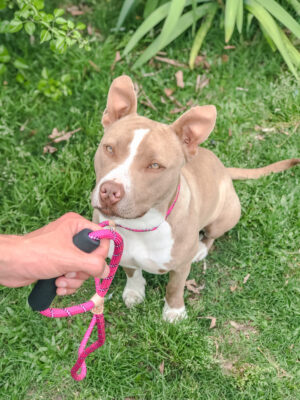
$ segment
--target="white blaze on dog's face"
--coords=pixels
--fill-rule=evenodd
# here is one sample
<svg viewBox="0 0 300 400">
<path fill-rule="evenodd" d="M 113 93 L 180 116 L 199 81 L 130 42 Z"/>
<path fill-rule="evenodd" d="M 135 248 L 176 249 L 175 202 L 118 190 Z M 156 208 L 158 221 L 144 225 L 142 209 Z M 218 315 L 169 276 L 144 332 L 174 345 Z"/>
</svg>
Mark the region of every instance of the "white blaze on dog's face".
<svg viewBox="0 0 300 400">
<path fill-rule="evenodd" d="M 199 130 L 199 109 L 213 106 L 197 107 L 186 113 L 170 126 L 156 122 L 136 114 L 137 104 L 132 82 L 128 76 L 121 76 L 113 81 L 108 96 L 107 107 L 103 115 L 102 121 L 104 128 L 104 134 L 95 156 L 96 185 L 92 195 L 92 204 L 94 208 L 98 208 L 104 215 L 131 219 L 141 217 L 149 210 L 158 207 L 164 199 L 173 196 L 179 182 L 180 171 L 186 160 L 197 152 L 197 145 L 208 136 L 214 125 L 209 117 L 209 128 L 201 133 L 201 140 L 196 138 L 195 127 Z"/>
</svg>

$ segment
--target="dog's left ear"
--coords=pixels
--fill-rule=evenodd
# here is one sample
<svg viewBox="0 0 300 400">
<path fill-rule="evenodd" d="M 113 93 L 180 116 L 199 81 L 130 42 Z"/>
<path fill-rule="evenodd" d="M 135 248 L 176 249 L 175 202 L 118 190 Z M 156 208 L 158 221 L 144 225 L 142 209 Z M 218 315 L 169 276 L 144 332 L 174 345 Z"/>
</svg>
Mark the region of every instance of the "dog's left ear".
<svg viewBox="0 0 300 400">
<path fill-rule="evenodd" d="M 186 112 L 170 126 L 176 133 L 183 145 L 184 152 L 187 157 L 196 155 L 198 147 L 198 145 L 206 140 L 213 129 L 215 125 L 217 113 L 216 111 L 216 107 L 212 105 L 208 105 L 204 106 L 197 106 Z"/>
<path fill-rule="evenodd" d="M 103 114 L 102 121 L 102 125 L 106 127 L 125 116 L 137 112 L 137 100 L 132 80 L 127 75 L 123 75 L 113 80 L 109 90 L 106 108 Z"/>
</svg>

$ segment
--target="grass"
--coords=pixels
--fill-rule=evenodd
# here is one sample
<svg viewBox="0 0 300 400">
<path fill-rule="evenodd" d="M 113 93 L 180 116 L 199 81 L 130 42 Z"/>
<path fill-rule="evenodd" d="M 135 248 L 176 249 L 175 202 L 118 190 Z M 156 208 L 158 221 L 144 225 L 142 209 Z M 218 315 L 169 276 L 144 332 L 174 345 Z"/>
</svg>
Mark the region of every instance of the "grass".
<svg viewBox="0 0 300 400">
<path fill-rule="evenodd" d="M 4 400 L 33 399 L 163 399 L 299 399 L 299 337 L 300 333 L 299 298 L 299 167 L 285 172 L 256 180 L 234 183 L 243 207 L 242 219 L 234 229 L 217 241 L 206 261 L 207 269 L 203 275 L 203 263 L 195 264 L 189 277 L 206 286 L 198 296 L 186 291 L 185 296 L 189 319 L 179 324 L 170 325 L 162 321 L 161 315 L 167 276 L 145 275 L 148 283 L 146 301 L 133 310 L 127 310 L 121 297 L 125 281 L 123 270 L 118 272 L 110 290 L 112 296 L 106 306 L 107 340 L 105 346 L 88 358 L 88 376 L 82 383 L 74 382 L 68 373 L 75 360 L 77 348 L 90 318 L 89 314 L 75 317 L 70 320 L 49 320 L 31 311 L 26 302 L 31 287 L 12 289 L 1 287 L 0 341 L 0 398 Z M 212 68 L 204 73 L 211 79 L 208 86 L 195 93 L 196 76 L 203 73 L 201 67 L 194 71 L 184 70 L 185 89 L 177 89 L 174 76 L 176 68 L 164 64 L 148 65 L 133 73 L 129 66 L 138 54 L 116 64 L 114 72 L 109 71 L 116 53 L 126 42 L 126 35 L 110 34 L 104 20 L 115 12 L 103 6 L 104 2 L 91 2 L 94 12 L 83 17 L 101 30 L 105 40 L 95 39 L 91 54 L 75 49 L 60 57 L 55 56 L 44 46 L 30 45 L 25 37 L 19 42 L 7 37 L 6 46 L 22 53 L 30 64 L 29 84 L 25 87 L 15 82 L 15 71 L 11 70 L 2 80 L 0 95 L 1 202 L 0 229 L 2 233 L 26 233 L 51 221 L 68 211 L 74 211 L 91 219 L 90 192 L 94 184 L 93 157 L 102 133 L 100 118 L 105 105 L 107 92 L 113 78 L 125 72 L 140 84 L 158 111 L 139 104 L 139 112 L 148 117 L 168 123 L 178 117 L 169 113 L 175 106 L 169 101 L 162 103 L 163 87 L 175 89 L 174 95 L 183 105 L 191 99 L 200 104 L 216 104 L 218 112 L 217 127 L 205 144 L 228 166 L 256 167 L 279 160 L 299 156 L 299 88 L 278 55 L 272 53 L 258 34 L 248 41 L 234 42 L 236 50 L 223 50 L 223 39 L 216 28 L 212 31 L 204 48 Z M 55 101 L 35 92 L 45 65 L 56 81 L 66 72 L 73 77 L 68 85 L 73 94 Z M 57 153 L 43 155 L 43 149 L 54 126 L 60 130 L 83 128 L 68 141 L 57 144 Z M 167 49 L 167 56 L 187 63 L 186 36 Z M 65 305 L 88 299 L 94 292 L 91 279 L 73 296 L 59 301 Z M 216 328 L 209 329 L 210 321 L 207 316 L 217 317 Z M 267 132 L 255 131 L 255 125 L 275 129 Z M 99 73 L 88 63 L 89 58 L 100 68 Z M 230 55 L 227 62 L 221 61 L 224 53 Z M 164 360 L 164 374 L 160 374 L 159 367 Z M 241 325 L 232 326 L 231 320 Z M 242 283 L 248 273 L 249 280 Z"/>
</svg>

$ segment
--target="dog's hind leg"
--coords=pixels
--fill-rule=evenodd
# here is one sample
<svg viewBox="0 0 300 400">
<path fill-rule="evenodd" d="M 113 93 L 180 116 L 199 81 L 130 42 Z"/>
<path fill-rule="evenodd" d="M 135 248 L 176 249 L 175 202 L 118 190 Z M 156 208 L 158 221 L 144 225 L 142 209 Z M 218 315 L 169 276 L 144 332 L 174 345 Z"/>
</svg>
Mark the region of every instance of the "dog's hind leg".
<svg viewBox="0 0 300 400">
<path fill-rule="evenodd" d="M 144 301 L 145 295 L 145 289 L 146 281 L 143 277 L 141 269 L 125 268 L 124 266 L 123 268 L 125 271 L 127 278 L 127 282 L 122 295 L 125 305 L 130 308 Z"/>
<path fill-rule="evenodd" d="M 214 239 L 218 238 L 231 229 L 237 224 L 240 218 L 241 212 L 241 208 L 239 199 L 232 185 L 232 190 L 227 194 L 227 198 L 221 211 L 217 218 L 211 223 L 204 228 L 204 237 L 201 242 L 206 246 L 207 250 L 212 246 Z"/>
</svg>

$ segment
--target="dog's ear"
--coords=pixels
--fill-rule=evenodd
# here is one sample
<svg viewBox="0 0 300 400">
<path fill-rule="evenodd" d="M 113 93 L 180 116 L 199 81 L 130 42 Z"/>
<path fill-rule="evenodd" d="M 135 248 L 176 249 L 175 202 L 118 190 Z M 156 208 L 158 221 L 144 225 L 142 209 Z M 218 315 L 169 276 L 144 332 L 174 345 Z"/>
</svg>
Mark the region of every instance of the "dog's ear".
<svg viewBox="0 0 300 400">
<path fill-rule="evenodd" d="M 185 155 L 187 157 L 196 155 L 199 144 L 205 141 L 209 135 L 212 131 L 215 125 L 217 112 L 215 106 L 211 105 L 204 106 L 198 106 L 194 107 L 185 113 L 170 126 L 176 133 L 183 145 Z"/>
<path fill-rule="evenodd" d="M 137 100 L 132 80 L 127 75 L 123 75 L 113 80 L 109 90 L 106 108 L 103 114 L 102 119 L 102 125 L 106 127 L 123 117 L 132 113 L 136 113 L 137 109 Z"/>
</svg>

